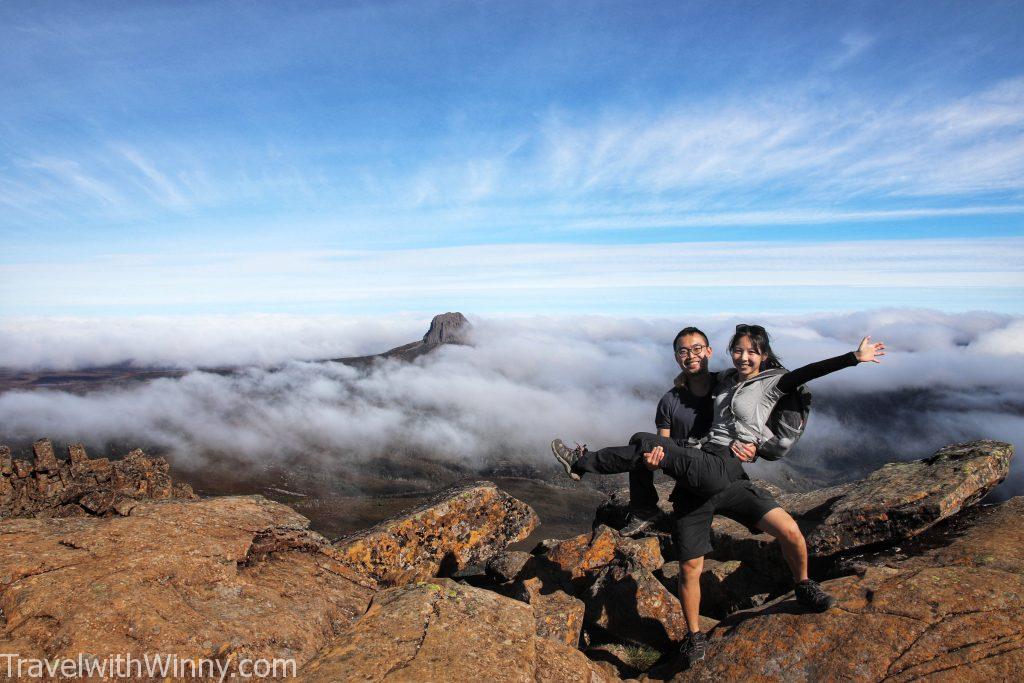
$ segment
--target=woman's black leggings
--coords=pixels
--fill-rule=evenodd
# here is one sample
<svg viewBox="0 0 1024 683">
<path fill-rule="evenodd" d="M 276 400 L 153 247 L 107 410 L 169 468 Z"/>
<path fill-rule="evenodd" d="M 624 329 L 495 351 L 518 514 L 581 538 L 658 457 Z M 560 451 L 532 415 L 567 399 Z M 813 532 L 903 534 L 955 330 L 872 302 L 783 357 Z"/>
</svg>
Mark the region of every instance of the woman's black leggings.
<svg viewBox="0 0 1024 683">
<path fill-rule="evenodd" d="M 678 481 L 687 492 L 706 497 L 711 496 L 723 490 L 734 481 L 747 478 L 740 460 L 732 455 L 727 448 L 716 445 L 703 449 L 680 445 L 676 440 L 649 433 L 637 433 L 632 436 L 628 445 L 603 448 L 595 451 L 587 451 L 572 467 L 579 475 L 588 472 L 604 474 L 620 473 L 646 467 L 642 453 L 649 452 L 656 446 L 662 446 L 665 453 L 660 469 Z"/>
</svg>

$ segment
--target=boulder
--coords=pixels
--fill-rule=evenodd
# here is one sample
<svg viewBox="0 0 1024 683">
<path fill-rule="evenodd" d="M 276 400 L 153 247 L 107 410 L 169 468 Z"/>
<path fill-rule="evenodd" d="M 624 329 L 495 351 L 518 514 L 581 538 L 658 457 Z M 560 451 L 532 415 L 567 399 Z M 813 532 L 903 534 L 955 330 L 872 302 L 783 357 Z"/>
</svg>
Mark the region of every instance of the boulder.
<svg viewBox="0 0 1024 683">
<path fill-rule="evenodd" d="M 420 507 L 385 521 L 369 529 L 339 540 L 335 545 L 338 556 L 347 566 L 384 584 L 397 585 L 451 574 L 470 565 L 485 565 L 489 559 L 512 543 L 525 539 L 540 522 L 530 506 L 506 494 L 489 481 L 448 490 Z"/>
<path fill-rule="evenodd" d="M 562 541 L 556 541 L 545 545 L 540 548 L 546 561 L 552 566 L 566 573 L 573 579 L 578 579 L 594 572 L 616 560 L 629 562 L 633 565 L 653 571 L 662 565 L 663 561 L 658 540 L 651 537 L 636 539 L 621 536 L 618 532 L 605 525 L 600 525 L 591 534 L 584 534 Z"/>
<path fill-rule="evenodd" d="M 485 568 L 487 576 L 496 583 L 505 583 L 513 581 L 531 570 L 535 558 L 532 554 L 521 551 L 504 551 L 498 553 L 489 560 Z"/>
<path fill-rule="evenodd" d="M 545 585 L 542 579 L 534 577 L 518 583 L 513 597 L 529 604 L 533 607 L 537 635 L 574 648 L 578 645 L 584 619 L 585 607 L 583 602 L 561 590 L 545 590 Z"/>
<path fill-rule="evenodd" d="M 536 636 L 534 630 L 535 619 L 531 606 L 492 592 L 459 584 L 446 578 L 433 581 L 412 583 L 382 591 L 375 596 L 367 612 L 325 649 L 299 671 L 299 681 L 439 681 L 443 680 L 532 681 L 600 681 L 611 679 L 603 670 L 576 650 Z"/>
<path fill-rule="evenodd" d="M 536 683 L 609 683 L 621 680 L 616 673 L 614 666 L 592 661 L 575 647 L 570 647 L 539 637 L 536 641 L 537 660 L 535 678 Z"/>
<path fill-rule="evenodd" d="M 613 529 L 602 525 L 589 534 L 584 534 L 556 543 L 549 548 L 544 556 L 546 560 L 574 578 L 579 578 L 592 571 L 607 565 L 615 559 L 617 542 L 621 537 Z"/>
<path fill-rule="evenodd" d="M 1024 537 L 1019 524 L 1024 510 L 1024 497 L 1018 497 L 974 515 L 960 536 L 950 543 L 891 566 L 868 566 L 863 574 L 827 581 L 822 585 L 840 600 L 839 607 L 821 614 L 805 613 L 789 594 L 759 609 L 730 616 L 713 632 L 707 660 L 699 667 L 682 673 L 678 680 L 736 680 L 761 679 L 806 680 L 882 680 L 907 681 L 938 676 L 960 681 L 1021 680 L 1024 675 L 1024 637 L 1019 629 L 1024 608 Z"/>
<path fill-rule="evenodd" d="M 1001 442 L 984 440 L 944 447 L 927 459 L 888 464 L 861 480 L 815 491 L 779 496 L 779 502 L 798 522 L 806 537 L 811 558 L 822 558 L 882 543 L 893 543 L 916 535 L 982 498 L 1007 475 L 1014 446 Z M 724 517 L 716 517 L 712 528 L 713 558 L 724 560 L 740 560 L 781 577 L 786 575 L 785 565 L 777 546 L 768 534 L 753 534 L 745 527 Z"/>
<path fill-rule="evenodd" d="M 17 652 L 26 658 L 73 658 L 84 652 L 99 656 L 120 653 L 164 653 L 187 657 L 269 657 L 294 658 L 300 666 L 364 613 L 376 584 L 337 561 L 327 540 L 308 530 L 308 520 L 288 508 L 258 496 L 217 498 L 198 501 L 141 501 L 125 517 L 49 519 L 7 519 L 0 522 L 0 652 Z"/>
<path fill-rule="evenodd" d="M 623 563 L 618 563 L 608 566 L 601 571 L 585 597 L 586 611 L 585 618 L 588 625 L 596 625 L 619 640 L 651 646 L 662 651 L 670 649 L 685 637 L 688 630 L 679 600 L 648 569 Z"/>
</svg>

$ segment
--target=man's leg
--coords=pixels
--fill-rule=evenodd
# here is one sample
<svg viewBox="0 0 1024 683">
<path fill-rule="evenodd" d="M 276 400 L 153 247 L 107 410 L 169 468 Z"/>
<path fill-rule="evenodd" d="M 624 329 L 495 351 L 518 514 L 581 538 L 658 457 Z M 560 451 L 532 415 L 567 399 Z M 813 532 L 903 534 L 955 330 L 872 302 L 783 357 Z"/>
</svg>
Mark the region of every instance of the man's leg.
<svg viewBox="0 0 1024 683">
<path fill-rule="evenodd" d="M 635 536 L 649 529 L 661 515 L 661 511 L 658 507 L 658 494 L 654 484 L 654 472 L 642 465 L 629 471 L 629 489 L 630 493 L 629 508 L 629 514 L 625 524 L 619 532 L 625 536 Z"/>
<path fill-rule="evenodd" d="M 635 511 L 656 509 L 658 501 L 658 494 L 654 484 L 654 472 L 642 465 L 629 471 L 630 508 Z"/>
<path fill-rule="evenodd" d="M 674 524 L 672 536 L 673 545 L 680 564 L 679 583 L 679 596 L 688 628 L 688 635 L 680 645 L 680 658 L 687 667 L 704 658 L 707 645 L 706 636 L 700 632 L 700 578 L 703 567 L 703 557 L 711 551 L 710 530 L 715 508 L 715 501 L 688 496 L 674 505 Z"/>
<path fill-rule="evenodd" d="M 701 598 L 700 579 L 704 564 L 704 558 L 703 556 L 680 562 L 680 568 L 678 588 L 680 600 L 689 631 L 694 632 L 700 631 L 699 611 Z"/>
</svg>

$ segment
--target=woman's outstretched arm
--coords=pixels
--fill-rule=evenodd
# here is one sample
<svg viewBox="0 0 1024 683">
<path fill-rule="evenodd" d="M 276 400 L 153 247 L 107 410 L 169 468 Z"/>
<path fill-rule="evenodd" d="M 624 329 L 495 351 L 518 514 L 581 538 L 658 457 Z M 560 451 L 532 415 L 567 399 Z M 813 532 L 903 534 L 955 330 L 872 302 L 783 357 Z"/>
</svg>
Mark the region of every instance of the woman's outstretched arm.
<svg viewBox="0 0 1024 683">
<path fill-rule="evenodd" d="M 805 383 L 844 368 L 854 366 L 862 362 L 879 362 L 878 357 L 885 355 L 885 347 L 883 342 L 872 343 L 869 336 L 862 339 L 857 350 L 828 359 L 809 364 L 789 372 L 782 376 L 777 386 L 784 393 L 788 393 Z"/>
</svg>

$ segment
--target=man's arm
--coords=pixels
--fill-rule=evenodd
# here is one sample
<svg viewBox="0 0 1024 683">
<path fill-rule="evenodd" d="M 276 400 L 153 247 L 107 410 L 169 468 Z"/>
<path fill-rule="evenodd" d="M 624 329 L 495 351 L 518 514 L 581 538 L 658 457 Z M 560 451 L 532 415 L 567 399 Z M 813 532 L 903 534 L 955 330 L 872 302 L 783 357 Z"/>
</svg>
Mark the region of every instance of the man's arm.
<svg viewBox="0 0 1024 683">
<path fill-rule="evenodd" d="M 671 437 L 671 430 L 668 428 L 659 428 L 657 432 L 659 436 L 668 438 Z"/>
</svg>

